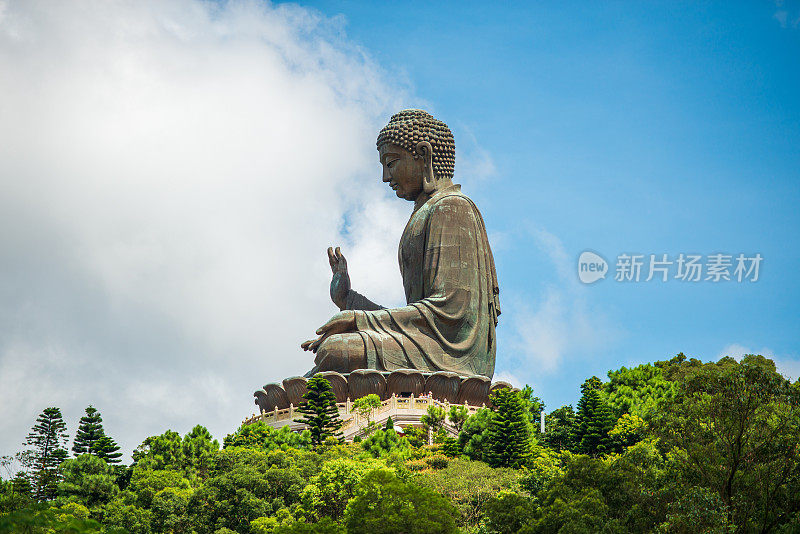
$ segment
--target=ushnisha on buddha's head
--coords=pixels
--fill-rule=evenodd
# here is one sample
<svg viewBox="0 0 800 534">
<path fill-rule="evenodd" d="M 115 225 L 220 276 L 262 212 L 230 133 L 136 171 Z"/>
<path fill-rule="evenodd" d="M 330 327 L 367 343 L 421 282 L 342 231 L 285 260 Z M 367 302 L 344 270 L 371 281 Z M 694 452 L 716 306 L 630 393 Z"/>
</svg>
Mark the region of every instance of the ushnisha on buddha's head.
<svg viewBox="0 0 800 534">
<path fill-rule="evenodd" d="M 388 124 L 380 132 L 376 142 L 383 171 L 382 180 L 390 185 L 398 197 L 413 201 L 417 200 L 421 194 L 430 195 L 437 190 L 452 183 L 455 160 L 455 145 L 452 133 L 446 124 L 422 110 L 411 109 L 402 111 L 392 116 Z"/>
</svg>

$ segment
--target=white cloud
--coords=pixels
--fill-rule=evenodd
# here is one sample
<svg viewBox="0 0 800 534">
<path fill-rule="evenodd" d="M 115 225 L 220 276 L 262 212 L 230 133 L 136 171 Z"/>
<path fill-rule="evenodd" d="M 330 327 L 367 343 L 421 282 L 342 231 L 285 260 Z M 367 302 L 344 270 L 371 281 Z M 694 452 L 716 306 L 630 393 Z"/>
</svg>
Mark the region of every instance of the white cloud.
<svg viewBox="0 0 800 534">
<path fill-rule="evenodd" d="M 468 184 L 475 184 L 497 177 L 496 167 L 490 153 L 482 147 L 472 130 L 468 126 L 461 124 L 457 132 L 457 138 L 458 156 L 456 160 L 455 177 L 456 182 Z"/>
<path fill-rule="evenodd" d="M 254 409 L 251 393 L 263 384 L 308 370 L 312 357 L 298 348 L 335 309 L 328 298 L 329 271 L 324 248 L 339 243 L 348 255 L 355 288 L 385 303 L 403 302 L 396 262 L 396 243 L 411 207 L 391 196 L 380 181 L 374 141 L 378 129 L 393 111 L 412 106 L 405 89 L 392 87 L 379 67 L 343 36 L 342 22 L 299 7 L 249 1 L 217 3 L 192 0 L 107 2 L 0 1 L 0 259 L 0 454 L 15 452 L 40 410 L 52 404 L 62 407 L 72 433 L 85 406 L 92 402 L 102 412 L 108 432 L 130 451 L 145 437 L 171 428 L 183 432 L 202 422 L 220 439 Z"/>
<path fill-rule="evenodd" d="M 566 251 L 560 239 L 543 228 L 529 227 L 526 235 L 532 238 L 536 247 L 551 263 L 545 270 L 555 270 L 557 283 L 544 283 L 543 293 L 536 298 L 525 295 L 505 299 L 503 319 L 507 317 L 510 323 L 508 333 L 500 332 L 510 349 L 501 372 L 520 376 L 534 384 L 542 376 L 556 372 L 567 359 L 574 362 L 606 348 L 621 335 L 621 330 L 612 324 L 608 319 L 587 297 L 587 289 L 579 284 L 575 271 L 575 262 Z"/>
<path fill-rule="evenodd" d="M 800 378 L 800 359 L 790 356 L 776 356 L 773 350 L 765 347 L 757 350 L 737 343 L 732 343 L 723 348 L 717 356 L 717 360 L 727 356 L 737 360 L 741 360 L 743 356 L 750 354 L 761 355 L 774 361 L 778 372 L 788 379 L 793 380 Z"/>
</svg>

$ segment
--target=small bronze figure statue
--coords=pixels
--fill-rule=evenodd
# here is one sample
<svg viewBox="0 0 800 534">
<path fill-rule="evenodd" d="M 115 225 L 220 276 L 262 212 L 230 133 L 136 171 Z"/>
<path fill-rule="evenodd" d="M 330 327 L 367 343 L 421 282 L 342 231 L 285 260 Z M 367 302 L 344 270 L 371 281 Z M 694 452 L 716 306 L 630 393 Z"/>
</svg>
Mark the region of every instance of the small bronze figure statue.
<svg viewBox="0 0 800 534">
<path fill-rule="evenodd" d="M 399 197 L 415 203 L 399 245 L 399 261 L 407 302 L 407 306 L 386 309 L 351 289 L 346 260 L 339 247 L 327 249 L 333 275 L 330 288 L 331 299 L 342 310 L 316 331 L 318 337 L 301 344 L 302 348 L 316 353 L 315 366 L 306 377 L 325 371 L 347 373 L 361 369 L 389 370 L 414 369 L 424 372 L 451 371 L 462 377 L 480 375 L 490 379 L 494 372 L 496 349 L 495 330 L 499 314 L 499 288 L 493 259 L 483 219 L 477 207 L 452 181 L 455 161 L 454 137 L 447 125 L 421 110 L 405 110 L 393 115 L 378 137 L 377 143 L 383 178 Z"/>
</svg>

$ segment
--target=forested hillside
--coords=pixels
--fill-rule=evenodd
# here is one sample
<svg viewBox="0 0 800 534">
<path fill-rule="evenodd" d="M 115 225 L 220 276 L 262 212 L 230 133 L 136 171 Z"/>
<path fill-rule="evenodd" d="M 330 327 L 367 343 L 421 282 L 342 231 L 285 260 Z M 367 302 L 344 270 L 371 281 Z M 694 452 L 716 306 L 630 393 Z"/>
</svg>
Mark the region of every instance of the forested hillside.
<svg viewBox="0 0 800 534">
<path fill-rule="evenodd" d="M 0 482 L 0 532 L 254 533 L 600 533 L 800 533 L 800 380 L 792 384 L 776 372 L 773 362 L 758 355 L 707 363 L 680 354 L 670 360 L 610 371 L 605 381 L 592 376 L 582 384 L 578 404 L 548 410 L 530 387 L 516 393 L 502 389 L 491 397 L 493 406 L 468 417 L 456 406 L 448 416 L 460 431 L 457 440 L 440 428 L 445 414 L 434 408 L 424 420 L 434 436 L 434 445 L 428 445 L 428 431 L 408 428 L 402 437 L 390 427 L 369 429 L 359 442 L 344 444 L 336 438 L 336 421 L 326 409 L 324 383 L 315 398 L 319 420 L 309 407 L 305 416 L 315 432 L 291 433 L 258 423 L 240 428 L 219 443 L 200 425 L 184 436 L 170 430 L 143 440 L 128 467 L 120 462 L 117 443 L 104 433 L 100 413 L 90 405 L 70 445 L 60 410 L 49 406 L 38 418 L 26 440 L 26 449 L 2 460 L 5 471 Z M 540 411 L 546 410 L 546 433 L 538 433 Z"/>
</svg>

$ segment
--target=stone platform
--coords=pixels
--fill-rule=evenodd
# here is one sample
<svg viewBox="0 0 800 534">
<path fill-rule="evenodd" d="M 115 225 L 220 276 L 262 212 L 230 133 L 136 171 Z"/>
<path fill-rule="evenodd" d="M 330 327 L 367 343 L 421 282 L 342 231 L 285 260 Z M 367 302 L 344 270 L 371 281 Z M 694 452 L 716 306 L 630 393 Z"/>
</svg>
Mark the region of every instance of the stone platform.
<svg viewBox="0 0 800 534">
<path fill-rule="evenodd" d="M 453 435 L 457 434 L 455 427 L 450 424 L 448 413 L 452 405 L 463 405 L 470 415 L 490 404 L 489 393 L 497 389 L 506 388 L 516 389 L 506 382 L 500 381 L 492 383 L 486 376 L 463 376 L 450 372 L 427 373 L 411 369 L 403 369 L 390 372 L 383 372 L 375 370 L 359 370 L 346 374 L 327 372 L 319 373 L 331 383 L 343 425 L 342 430 L 345 440 L 351 440 L 363 430 L 368 422 L 351 412 L 353 400 L 375 393 L 382 400 L 381 405 L 371 416 L 373 421 L 382 426 L 389 417 L 399 426 L 421 426 L 421 417 L 426 414 L 429 406 L 437 406 L 444 409 L 446 417 L 443 427 Z M 290 377 L 280 383 L 270 383 L 254 393 L 255 401 L 259 412 L 244 420 L 241 424 L 251 424 L 261 420 L 276 429 L 287 425 L 298 432 L 306 426 L 294 420 L 302 415 L 295 410 L 302 403 L 308 379 L 301 377 Z"/>
<path fill-rule="evenodd" d="M 457 431 L 454 425 L 449 421 L 449 411 L 452 404 L 446 401 L 442 402 L 427 396 L 421 397 L 400 397 L 393 395 L 389 399 L 383 400 L 380 407 L 375 410 L 371 417 L 372 421 L 382 428 L 390 416 L 395 424 L 402 427 L 411 426 L 421 426 L 421 417 L 426 414 L 429 406 L 437 406 L 443 408 L 445 413 L 444 429 L 453 436 L 457 436 Z M 300 431 L 304 429 L 305 425 L 294 420 L 303 416 L 293 404 L 288 408 L 279 410 L 275 408 L 270 412 L 262 411 L 261 415 L 255 414 L 241 422 L 244 426 L 260 421 L 275 428 L 287 426 L 294 431 Z M 349 399 L 344 403 L 336 403 L 343 424 L 341 430 L 346 441 L 352 441 L 355 436 L 362 434 L 368 422 L 355 413 L 351 413 L 352 403 Z M 483 406 L 474 406 L 464 403 L 469 416 L 473 414 Z"/>
<path fill-rule="evenodd" d="M 447 402 L 451 404 L 468 404 L 472 406 L 489 405 L 489 394 L 492 390 L 502 388 L 512 388 L 510 384 L 501 381 L 493 383 L 487 377 L 478 375 L 464 376 L 451 372 L 441 372 L 427 373 L 411 369 L 404 369 L 387 372 L 367 369 L 363 369 L 344 374 L 331 371 L 319 373 L 331 383 L 337 403 L 342 403 L 375 393 L 382 400 L 387 400 L 393 395 L 404 398 L 428 395 L 441 402 Z M 254 393 L 255 403 L 259 408 L 259 413 L 286 409 L 292 406 L 297 407 L 302 403 L 308 379 L 298 376 L 285 379 L 280 383 L 270 383 Z"/>
</svg>

